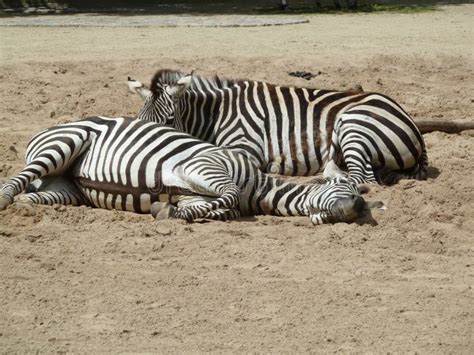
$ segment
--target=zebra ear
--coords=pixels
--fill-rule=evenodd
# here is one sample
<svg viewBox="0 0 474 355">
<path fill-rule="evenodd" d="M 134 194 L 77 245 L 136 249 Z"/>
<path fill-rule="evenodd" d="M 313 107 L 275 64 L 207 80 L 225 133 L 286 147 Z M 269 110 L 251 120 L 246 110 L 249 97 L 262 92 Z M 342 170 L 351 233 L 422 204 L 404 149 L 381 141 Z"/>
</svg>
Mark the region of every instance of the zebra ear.
<svg viewBox="0 0 474 355">
<path fill-rule="evenodd" d="M 183 77 L 178 80 L 176 84 L 167 86 L 166 89 L 167 93 L 173 97 L 174 98 L 179 98 L 187 89 L 190 85 L 192 81 L 192 74 Z"/>
<path fill-rule="evenodd" d="M 190 85 L 193 79 L 193 72 L 181 78 L 177 81 L 177 86 L 179 86 L 181 90 L 186 90 Z"/>
<path fill-rule="evenodd" d="M 137 80 L 133 79 L 129 76 L 128 75 L 127 82 L 128 88 L 130 92 L 138 94 L 144 101 L 149 95 L 151 95 L 151 92 L 144 84 Z"/>
<path fill-rule="evenodd" d="M 367 201 L 365 204 L 364 209 L 366 210 L 370 210 L 376 208 L 376 209 L 385 210 L 387 209 L 386 205 L 381 201 L 371 201 L 373 202 Z"/>
</svg>

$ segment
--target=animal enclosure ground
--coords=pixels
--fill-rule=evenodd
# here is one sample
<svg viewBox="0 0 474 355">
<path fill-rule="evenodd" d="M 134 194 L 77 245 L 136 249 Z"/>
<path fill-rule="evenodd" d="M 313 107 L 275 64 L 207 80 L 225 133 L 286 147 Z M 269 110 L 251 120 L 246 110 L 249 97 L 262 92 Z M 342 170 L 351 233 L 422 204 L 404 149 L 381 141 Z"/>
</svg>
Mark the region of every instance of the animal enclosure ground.
<svg viewBox="0 0 474 355">
<path fill-rule="evenodd" d="M 430 178 L 426 181 L 404 181 L 395 187 L 374 187 L 367 198 L 384 200 L 389 210 L 374 213 L 378 226 L 339 224 L 313 227 L 307 218 L 260 217 L 241 221 L 185 224 L 179 221 L 154 222 L 150 216 L 80 207 L 27 207 L 15 204 L 0 213 L 0 349 L 7 352 L 41 351 L 184 352 L 198 351 L 329 352 L 376 352 L 467 353 L 473 350 L 473 321 L 474 143 L 471 131 L 459 135 L 425 134 L 430 162 Z M 255 78 L 280 84 L 343 89 L 359 84 L 367 91 L 377 91 L 390 95 L 417 119 L 472 121 L 474 63 L 472 55 L 472 20 L 474 5 L 458 5 L 423 14 L 370 14 L 306 16 L 311 22 L 293 26 L 250 28 L 0 28 L 0 183 L 21 169 L 27 141 L 40 129 L 86 115 L 135 115 L 142 102 L 126 90 L 127 74 L 146 82 L 157 68 L 197 69 L 200 74 Z M 293 71 L 322 72 L 309 81 L 286 75 Z"/>
</svg>

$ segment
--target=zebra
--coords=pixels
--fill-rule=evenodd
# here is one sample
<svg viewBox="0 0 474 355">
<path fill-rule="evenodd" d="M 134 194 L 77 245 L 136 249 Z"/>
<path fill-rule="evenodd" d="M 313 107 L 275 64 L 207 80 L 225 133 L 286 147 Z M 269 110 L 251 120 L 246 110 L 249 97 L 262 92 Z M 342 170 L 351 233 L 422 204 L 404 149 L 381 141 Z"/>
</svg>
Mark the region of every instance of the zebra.
<svg viewBox="0 0 474 355">
<path fill-rule="evenodd" d="M 32 188 L 18 199 L 24 203 L 52 205 L 56 203 L 74 205 L 84 204 L 99 208 L 122 210 L 140 213 L 151 213 L 156 219 L 175 218 L 190 221 L 200 218 L 227 220 L 249 215 L 266 214 L 285 216 L 300 215 L 309 216 L 312 224 L 351 222 L 370 214 L 370 208 L 385 208 L 382 202 L 366 202 L 361 195 L 361 190 L 352 182 L 344 178 L 336 178 L 323 184 L 295 184 L 264 174 L 249 160 L 240 153 L 214 146 L 168 126 L 126 117 L 108 117 L 96 116 L 51 127 L 35 135 L 27 146 L 25 167 L 20 173 L 7 181 L 0 189 L 0 211 L 12 203 L 15 197 L 36 181 L 36 189 Z"/>
<path fill-rule="evenodd" d="M 324 176 L 328 178 L 347 174 L 356 184 L 377 183 L 391 185 L 403 178 L 426 179 L 428 160 L 424 140 L 416 124 L 400 105 L 386 95 L 358 90 L 338 91 L 278 86 L 259 81 L 222 79 L 217 76 L 211 79 L 167 69 L 156 71 L 149 88 L 136 80 L 128 78 L 128 88 L 139 95 L 145 102 L 136 118 L 174 126 L 178 129 L 204 141 L 243 153 L 265 172 L 284 175 L 313 175 L 322 171 Z"/>
</svg>

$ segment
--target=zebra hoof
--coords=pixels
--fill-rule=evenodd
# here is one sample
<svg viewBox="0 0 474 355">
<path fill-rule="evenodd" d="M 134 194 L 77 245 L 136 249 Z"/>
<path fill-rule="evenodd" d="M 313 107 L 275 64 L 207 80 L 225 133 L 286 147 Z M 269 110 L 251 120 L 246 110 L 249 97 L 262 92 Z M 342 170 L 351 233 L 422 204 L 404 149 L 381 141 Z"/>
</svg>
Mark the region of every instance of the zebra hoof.
<svg viewBox="0 0 474 355">
<path fill-rule="evenodd" d="M 33 206 L 34 204 L 32 200 L 31 200 L 25 193 L 18 198 L 17 203 L 21 203 L 27 205 Z"/>
<path fill-rule="evenodd" d="M 1 196 L 0 197 L 0 211 L 3 210 L 5 210 L 12 202 L 9 198 Z"/>
<path fill-rule="evenodd" d="M 152 216 L 157 220 L 162 220 L 172 218 L 175 210 L 176 208 L 170 204 L 168 203 L 156 202 L 152 204 L 150 211 Z"/>
</svg>

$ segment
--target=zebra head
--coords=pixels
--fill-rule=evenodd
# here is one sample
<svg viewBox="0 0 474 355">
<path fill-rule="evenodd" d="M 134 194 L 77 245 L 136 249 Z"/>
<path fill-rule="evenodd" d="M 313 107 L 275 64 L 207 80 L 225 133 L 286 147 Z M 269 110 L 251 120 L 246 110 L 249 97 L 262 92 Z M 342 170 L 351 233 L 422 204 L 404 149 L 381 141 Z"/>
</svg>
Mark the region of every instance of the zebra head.
<svg viewBox="0 0 474 355">
<path fill-rule="evenodd" d="M 376 221 L 372 219 L 370 211 L 373 208 L 386 209 L 385 205 L 380 201 L 370 202 L 366 202 L 361 195 L 364 189 L 359 189 L 357 185 L 345 177 L 337 177 L 322 185 L 318 186 L 311 190 L 306 201 L 311 221 L 315 225 L 327 223 L 345 222 L 348 223 L 364 218 L 368 217 L 371 223 Z"/>
<path fill-rule="evenodd" d="M 150 121 L 166 125 L 174 126 L 176 124 L 175 117 L 178 101 L 181 96 L 186 90 L 192 82 L 192 73 L 188 75 L 184 75 L 178 72 L 170 71 L 165 71 L 165 73 L 155 75 L 151 84 L 150 89 L 146 88 L 141 82 L 128 78 L 128 86 L 131 91 L 136 93 L 144 99 L 144 104 L 137 115 L 137 119 Z M 173 77 L 169 76 L 173 73 Z"/>
</svg>

